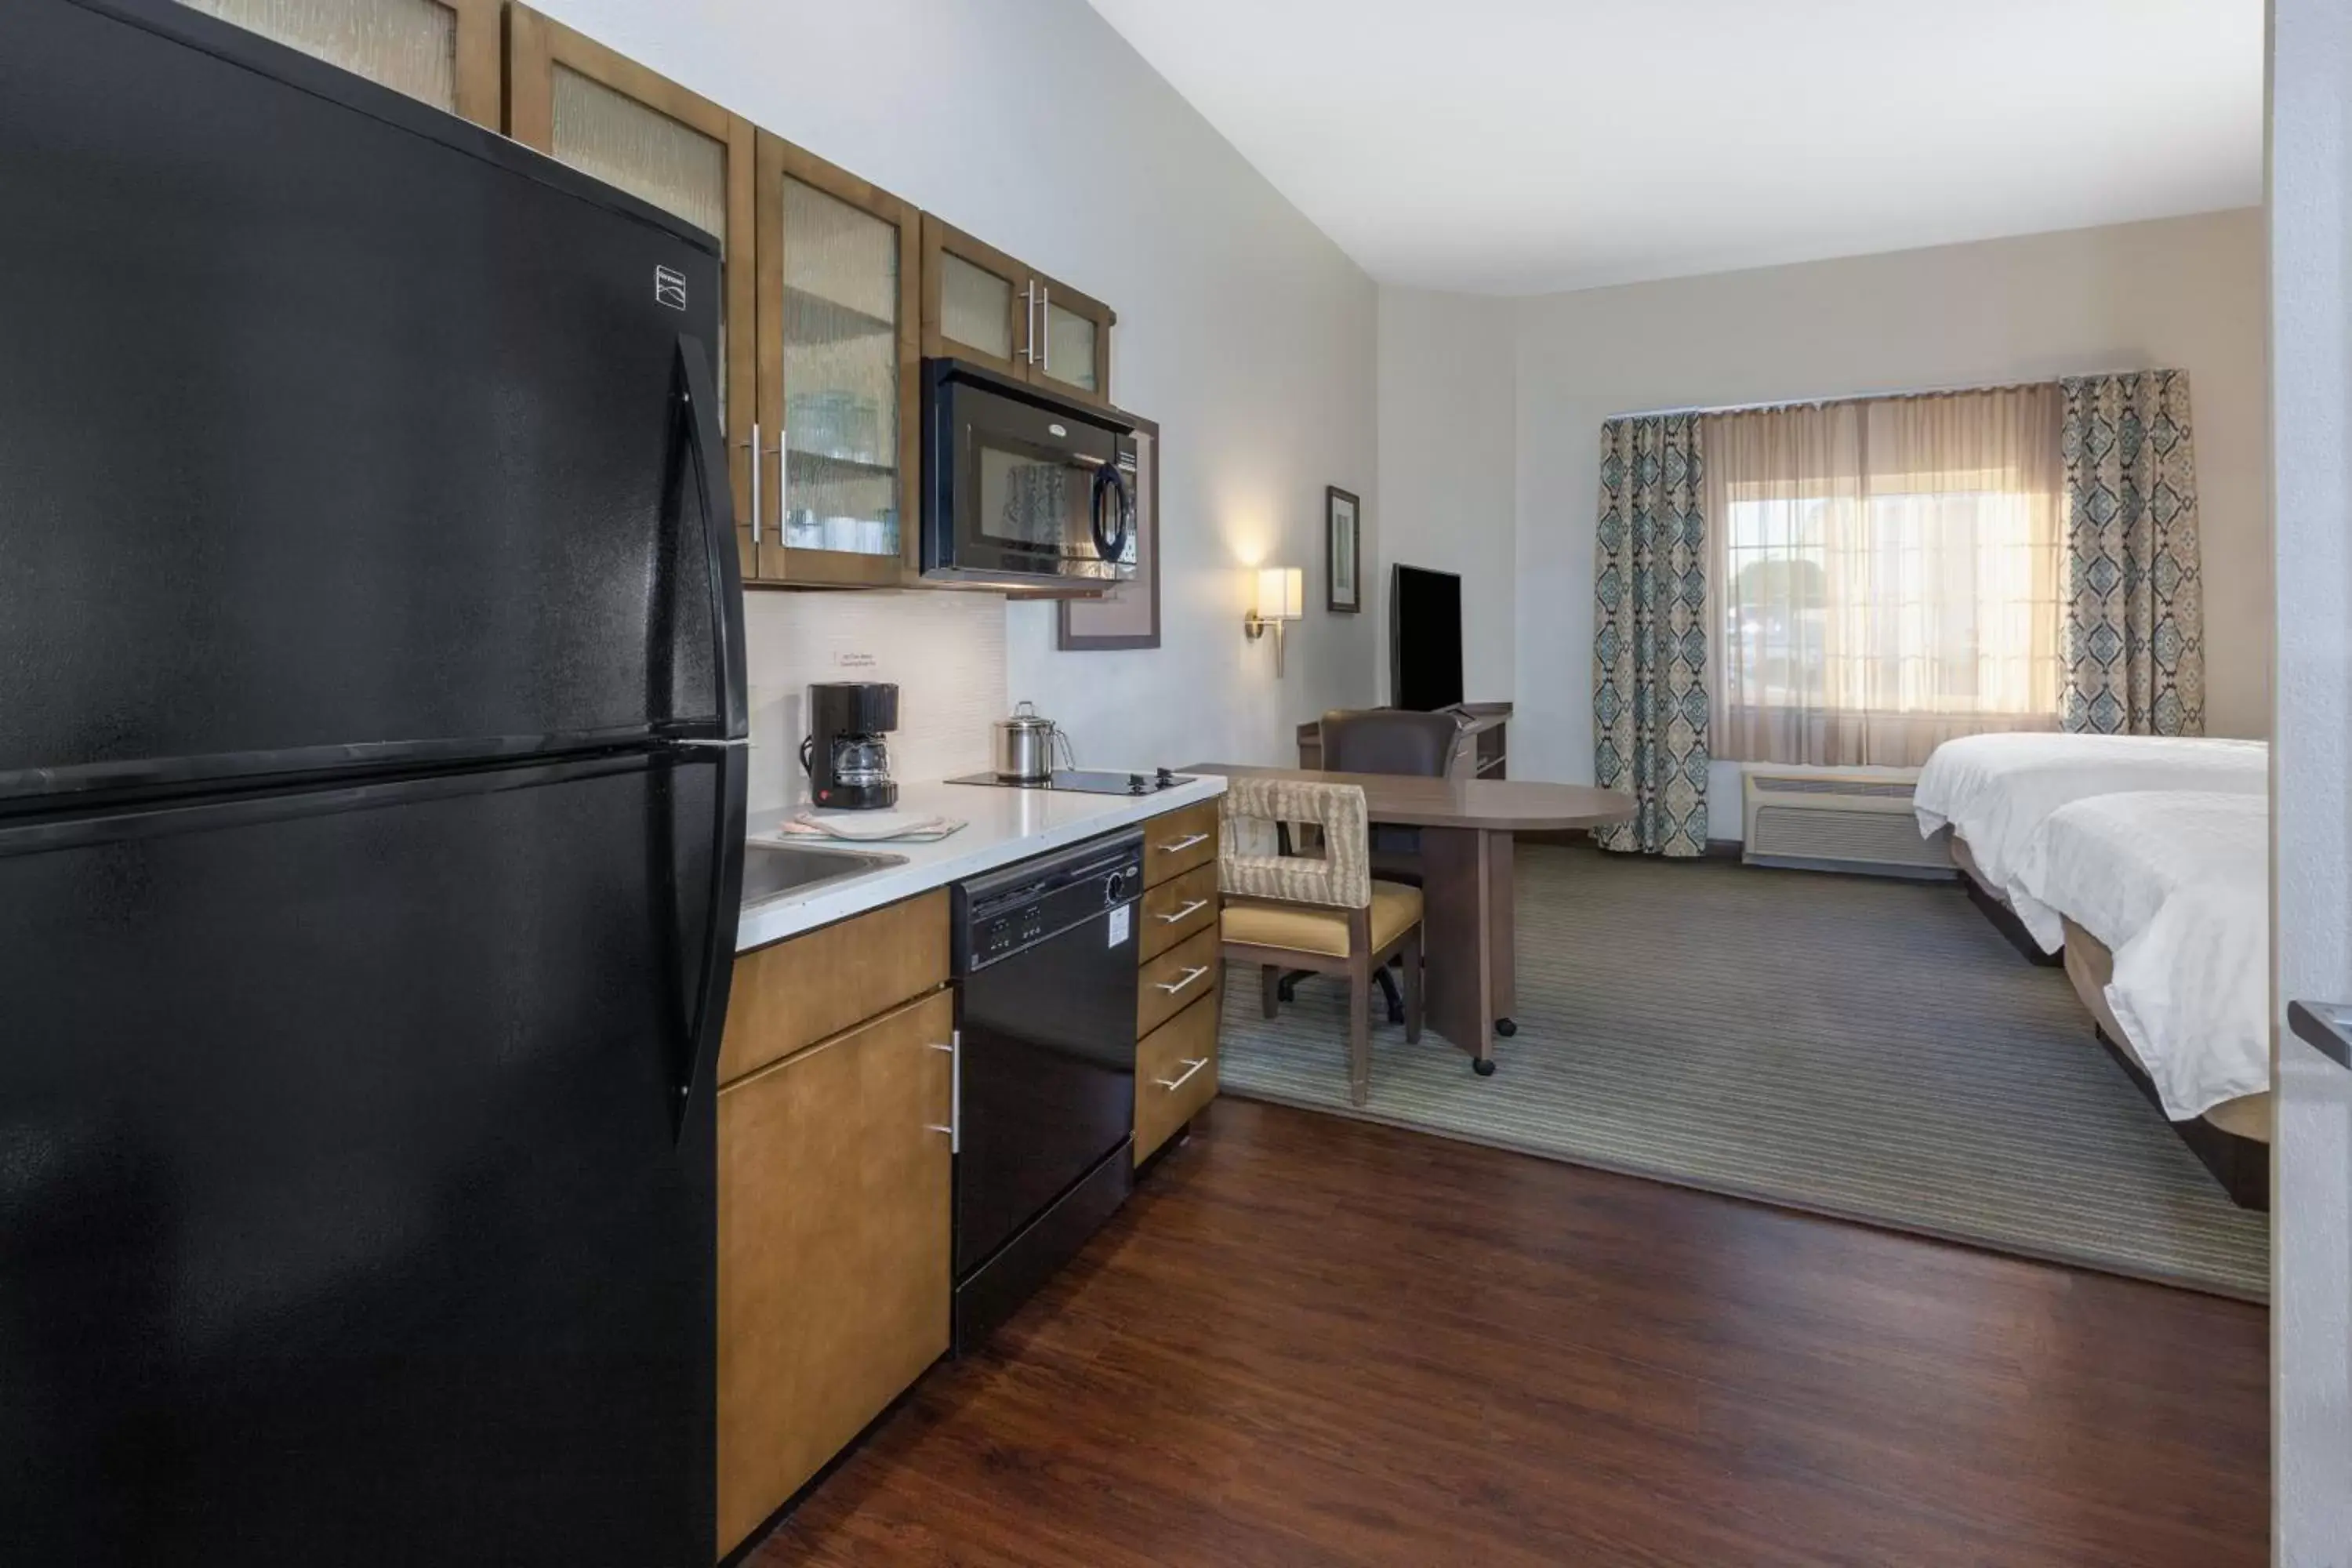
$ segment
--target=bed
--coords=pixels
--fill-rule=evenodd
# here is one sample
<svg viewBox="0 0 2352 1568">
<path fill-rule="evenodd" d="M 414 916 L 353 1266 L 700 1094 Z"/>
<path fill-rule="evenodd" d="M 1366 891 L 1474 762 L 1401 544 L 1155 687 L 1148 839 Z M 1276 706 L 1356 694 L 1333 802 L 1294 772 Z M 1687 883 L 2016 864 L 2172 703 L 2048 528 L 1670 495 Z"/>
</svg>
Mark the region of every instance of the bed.
<svg viewBox="0 0 2352 1568">
<path fill-rule="evenodd" d="M 2060 923 L 2067 973 L 2105 1043 L 2241 1205 L 2266 1208 L 2271 1129 L 2268 907 L 2269 831 L 2266 797 L 2244 793 L 2142 791 L 2091 796 L 2052 810 L 2011 864 L 2011 879 L 2035 908 L 2053 911 Z"/>
<path fill-rule="evenodd" d="M 2032 732 L 1967 736 L 1939 745 L 1923 767 L 1915 791 L 1914 808 L 1924 837 L 1949 829 L 1951 855 L 1975 900 L 2023 952 L 2040 962 L 2053 963 L 2064 942 L 2061 916 L 2018 884 L 2018 861 L 2050 815 L 2073 802 L 2095 796 L 2161 790 L 2267 797 L 2268 744 L 2256 741 Z"/>
</svg>

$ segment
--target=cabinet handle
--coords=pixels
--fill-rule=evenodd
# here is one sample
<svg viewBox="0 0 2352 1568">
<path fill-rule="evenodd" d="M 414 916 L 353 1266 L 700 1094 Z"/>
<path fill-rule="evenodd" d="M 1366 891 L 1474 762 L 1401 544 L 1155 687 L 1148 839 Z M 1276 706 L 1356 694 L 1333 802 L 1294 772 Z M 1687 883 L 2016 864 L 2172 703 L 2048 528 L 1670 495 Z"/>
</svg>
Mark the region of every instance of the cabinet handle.
<svg viewBox="0 0 2352 1568">
<path fill-rule="evenodd" d="M 1171 1092 L 1179 1089 L 1207 1064 L 1209 1058 L 1195 1059 L 1182 1059 L 1186 1070 L 1173 1079 L 1155 1079 L 1159 1086 Z"/>
<path fill-rule="evenodd" d="M 1047 374 L 1051 373 L 1050 306 L 1050 290 L 1041 284 L 1039 288 L 1041 340 L 1043 348 L 1043 360 L 1042 368 Z"/>
<path fill-rule="evenodd" d="M 1187 970 L 1180 979 L 1172 983 L 1163 982 L 1153 983 L 1156 986 L 1172 995 L 1180 993 L 1209 972 L 1208 966 L 1195 966 Z"/>
<path fill-rule="evenodd" d="M 1178 923 L 1207 905 L 1207 900 L 1196 899 L 1172 912 L 1156 916 L 1163 923 Z"/>
<path fill-rule="evenodd" d="M 1209 836 L 1204 833 L 1195 833 L 1177 841 L 1157 845 L 1154 847 L 1163 852 L 1180 852 L 1205 841 Z"/>
<path fill-rule="evenodd" d="M 761 477 L 762 453 L 760 425 L 755 419 L 751 426 L 750 439 L 746 442 L 751 457 L 750 493 L 751 530 L 752 542 L 756 545 L 761 541 Z"/>
<path fill-rule="evenodd" d="M 959 1030 L 952 1033 L 950 1044 L 930 1043 L 929 1048 L 950 1054 L 950 1120 L 947 1125 L 927 1124 L 925 1130 L 944 1134 L 950 1138 L 951 1154 L 961 1152 L 961 1034 Z"/>
<path fill-rule="evenodd" d="M 1026 340 L 1021 346 L 1022 356 L 1025 362 L 1034 364 L 1037 359 L 1036 313 L 1037 286 L 1033 279 L 1024 284 L 1023 292 L 1024 336 Z"/>
</svg>

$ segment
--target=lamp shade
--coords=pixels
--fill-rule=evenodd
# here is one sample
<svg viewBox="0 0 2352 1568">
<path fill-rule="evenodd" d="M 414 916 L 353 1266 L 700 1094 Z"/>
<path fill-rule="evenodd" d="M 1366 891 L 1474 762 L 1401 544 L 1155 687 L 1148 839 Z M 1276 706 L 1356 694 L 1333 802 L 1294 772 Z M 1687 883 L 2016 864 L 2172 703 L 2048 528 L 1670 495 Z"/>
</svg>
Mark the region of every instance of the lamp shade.
<svg viewBox="0 0 2352 1568">
<path fill-rule="evenodd" d="M 1261 619 L 1291 620 L 1300 618 L 1303 614 L 1304 592 L 1302 569 L 1276 566 L 1261 568 L 1256 573 L 1255 610 Z"/>
</svg>

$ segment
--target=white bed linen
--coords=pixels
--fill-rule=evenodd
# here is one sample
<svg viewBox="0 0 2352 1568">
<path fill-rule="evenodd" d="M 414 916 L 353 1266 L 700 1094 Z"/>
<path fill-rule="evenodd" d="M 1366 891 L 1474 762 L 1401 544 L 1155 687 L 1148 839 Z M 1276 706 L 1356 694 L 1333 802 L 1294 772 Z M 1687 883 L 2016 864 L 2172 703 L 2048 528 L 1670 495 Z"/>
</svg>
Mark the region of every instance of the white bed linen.
<svg viewBox="0 0 2352 1568">
<path fill-rule="evenodd" d="M 2105 995 L 2174 1121 L 2194 1118 L 2219 1102 L 2268 1089 L 2268 826 L 2266 797 L 2250 795 L 2154 791 L 2099 795 L 2052 811 L 2020 858 L 2015 875 L 2032 899 L 2074 921 L 2112 950 L 2115 972 Z"/>
<path fill-rule="evenodd" d="M 1966 842 L 1982 877 L 2005 897 L 2045 952 L 2057 952 L 2063 943 L 2058 915 L 2018 883 L 2015 870 L 2027 845 L 2052 812 L 2072 802 L 2095 795 L 2147 791 L 2193 791 L 2267 796 L 2268 747 L 2264 742 L 2190 738 L 2038 733 L 1976 734 L 1938 745 L 1920 773 L 1914 803 L 1923 837 L 1948 825 Z"/>
</svg>

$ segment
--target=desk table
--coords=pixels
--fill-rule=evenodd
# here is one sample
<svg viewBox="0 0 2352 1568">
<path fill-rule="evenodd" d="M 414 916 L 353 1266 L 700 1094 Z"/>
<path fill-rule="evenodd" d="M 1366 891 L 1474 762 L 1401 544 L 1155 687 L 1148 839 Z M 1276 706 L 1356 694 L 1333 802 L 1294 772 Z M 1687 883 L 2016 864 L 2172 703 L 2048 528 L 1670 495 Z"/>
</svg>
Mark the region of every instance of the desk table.
<svg viewBox="0 0 2352 1568">
<path fill-rule="evenodd" d="M 1181 772 L 1355 784 L 1364 791 L 1370 823 L 1421 828 L 1425 931 L 1425 1002 L 1429 1027 L 1468 1053 L 1480 1075 L 1494 1071 L 1492 1036 L 1515 1033 L 1513 836 L 1516 832 L 1587 829 L 1631 819 L 1635 809 L 1631 796 L 1600 788 L 1517 780 L 1488 780 L 1307 771 L 1210 762 L 1192 764 Z"/>
</svg>

